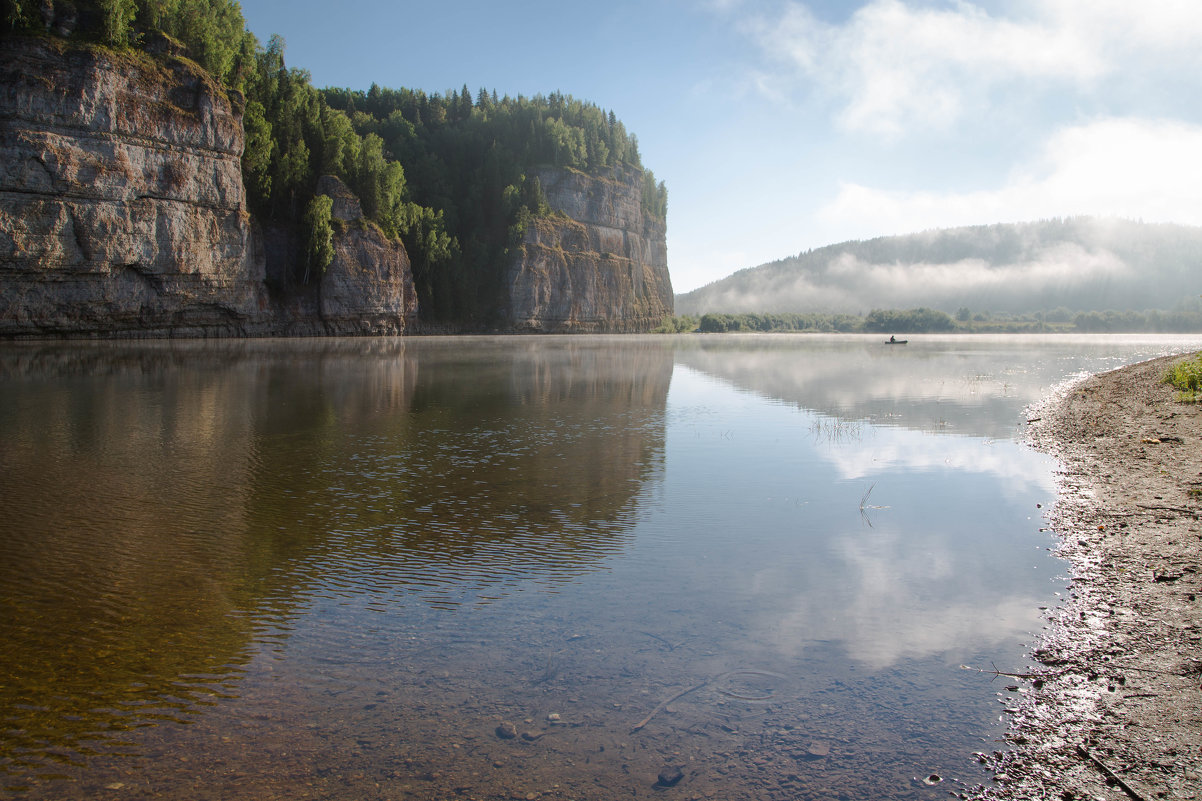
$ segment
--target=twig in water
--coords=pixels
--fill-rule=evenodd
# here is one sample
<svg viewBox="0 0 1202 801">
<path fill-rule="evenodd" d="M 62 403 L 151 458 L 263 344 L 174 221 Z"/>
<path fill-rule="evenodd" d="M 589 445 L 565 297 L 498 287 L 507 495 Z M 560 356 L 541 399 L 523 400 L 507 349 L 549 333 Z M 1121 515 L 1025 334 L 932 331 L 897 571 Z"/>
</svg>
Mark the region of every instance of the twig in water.
<svg viewBox="0 0 1202 801">
<path fill-rule="evenodd" d="M 998 670 L 995 664 L 991 670 L 980 669 L 965 665 L 960 665 L 960 668 L 980 673 L 987 673 L 993 675 L 994 677 L 1005 676 L 1018 679 L 1026 680 L 1030 680 L 1047 678 L 1049 674 L 1035 673 L 1013 673 Z"/>
<path fill-rule="evenodd" d="M 867 507 L 867 502 L 871 494 L 875 487 L 875 483 L 873 483 L 863 495 L 860 502 L 859 508 L 862 514 Z"/>
<path fill-rule="evenodd" d="M 874 482 L 863 495 L 860 502 L 859 509 L 862 519 L 869 527 L 872 527 L 872 523 L 867 513 L 867 509 L 885 509 L 889 507 L 874 505 L 868 505 L 868 500 L 876 486 Z"/>
<path fill-rule="evenodd" d="M 631 733 L 637 732 L 647 725 L 656 715 L 665 709 L 668 705 L 682 697 L 699 689 L 707 685 L 710 682 L 707 680 L 681 691 L 659 704 L 649 715 L 632 727 Z"/>
<path fill-rule="evenodd" d="M 675 644 L 663 637 L 654 633 L 647 631 L 639 631 L 644 635 L 652 638 L 662 643 L 667 647 L 669 651 L 673 651 L 678 647 L 683 644 L 683 641 Z"/>
</svg>

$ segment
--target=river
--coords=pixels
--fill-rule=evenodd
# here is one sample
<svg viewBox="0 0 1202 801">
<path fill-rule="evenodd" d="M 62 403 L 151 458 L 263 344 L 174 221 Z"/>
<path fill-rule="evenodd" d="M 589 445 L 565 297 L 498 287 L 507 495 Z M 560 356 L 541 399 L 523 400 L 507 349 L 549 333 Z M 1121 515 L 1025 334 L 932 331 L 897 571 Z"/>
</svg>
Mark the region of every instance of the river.
<svg viewBox="0 0 1202 801">
<path fill-rule="evenodd" d="M 0 344 L 0 790 L 19 798 L 330 799 L 926 799 L 987 780 L 972 754 L 1003 748 L 1009 681 L 962 667 L 1017 672 L 1050 607 L 1071 591 L 1042 514 L 1055 499 L 1055 463 L 1021 443 L 1027 407 L 1072 377 L 1202 345 L 1202 337 L 914 337 L 904 346 L 865 336 L 694 335 L 39 343 Z"/>
</svg>

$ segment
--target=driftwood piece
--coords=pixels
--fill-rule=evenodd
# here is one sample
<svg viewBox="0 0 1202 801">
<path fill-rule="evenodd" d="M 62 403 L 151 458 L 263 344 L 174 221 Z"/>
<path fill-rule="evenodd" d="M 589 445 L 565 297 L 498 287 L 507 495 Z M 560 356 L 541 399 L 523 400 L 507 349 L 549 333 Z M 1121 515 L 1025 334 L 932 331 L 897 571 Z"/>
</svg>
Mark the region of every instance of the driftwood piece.
<svg viewBox="0 0 1202 801">
<path fill-rule="evenodd" d="M 707 680 L 679 692 L 662 702 L 646 717 L 632 727 L 631 733 L 637 732 L 647 725 L 652 719 L 674 701 L 707 685 L 710 682 Z"/>
<path fill-rule="evenodd" d="M 1078 745 L 1076 750 L 1081 757 L 1091 762 L 1101 770 L 1106 776 L 1112 780 L 1132 798 L 1136 801 L 1149 801 L 1144 796 L 1137 791 L 1121 778 L 1116 772 L 1109 767 L 1099 758 L 1093 754 L 1084 745 Z"/>
</svg>

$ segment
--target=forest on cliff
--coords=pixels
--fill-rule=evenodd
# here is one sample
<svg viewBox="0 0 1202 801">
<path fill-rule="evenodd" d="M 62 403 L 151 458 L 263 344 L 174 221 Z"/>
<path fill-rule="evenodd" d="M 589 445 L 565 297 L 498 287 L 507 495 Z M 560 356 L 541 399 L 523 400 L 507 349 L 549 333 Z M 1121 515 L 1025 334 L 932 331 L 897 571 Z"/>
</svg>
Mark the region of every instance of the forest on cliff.
<svg viewBox="0 0 1202 801">
<path fill-rule="evenodd" d="M 495 322 L 509 255 L 532 217 L 549 212 L 535 171 L 545 165 L 597 174 L 629 167 L 643 172 L 643 208 L 652 218 L 666 218 L 667 190 L 641 163 L 637 140 L 610 111 L 557 92 L 533 97 L 498 96 L 495 90 L 450 90 L 440 93 L 372 86 L 369 91 L 315 87 L 307 70 L 286 66 L 284 40 L 274 35 L 264 45 L 247 27 L 235 0 L 2 0 L 3 31 L 13 33 L 66 37 L 120 50 L 138 51 L 158 36 L 185 52 L 226 87 L 244 98 L 245 147 L 242 165 L 249 207 L 264 225 L 286 228 L 301 245 L 286 281 L 301 287 L 318 277 L 331 260 L 331 199 L 315 192 L 321 175 L 336 175 L 360 198 L 365 216 L 388 236 L 401 239 L 410 257 L 423 320 L 429 323 L 482 328 Z"/>
</svg>

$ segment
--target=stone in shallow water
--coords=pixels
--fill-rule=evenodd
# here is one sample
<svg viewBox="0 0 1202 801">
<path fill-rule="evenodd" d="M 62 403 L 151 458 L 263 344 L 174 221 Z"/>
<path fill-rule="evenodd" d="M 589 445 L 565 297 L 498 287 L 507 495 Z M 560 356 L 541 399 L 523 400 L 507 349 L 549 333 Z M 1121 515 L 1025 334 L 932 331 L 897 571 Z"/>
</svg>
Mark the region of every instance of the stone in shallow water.
<svg viewBox="0 0 1202 801">
<path fill-rule="evenodd" d="M 666 765 L 659 771 L 657 785 L 667 787 L 673 786 L 680 782 L 683 777 L 683 773 L 679 767 Z"/>
<path fill-rule="evenodd" d="M 828 742 L 822 741 L 812 741 L 805 751 L 805 757 L 808 759 L 820 759 L 829 756 L 830 752 L 830 746 Z"/>
</svg>

